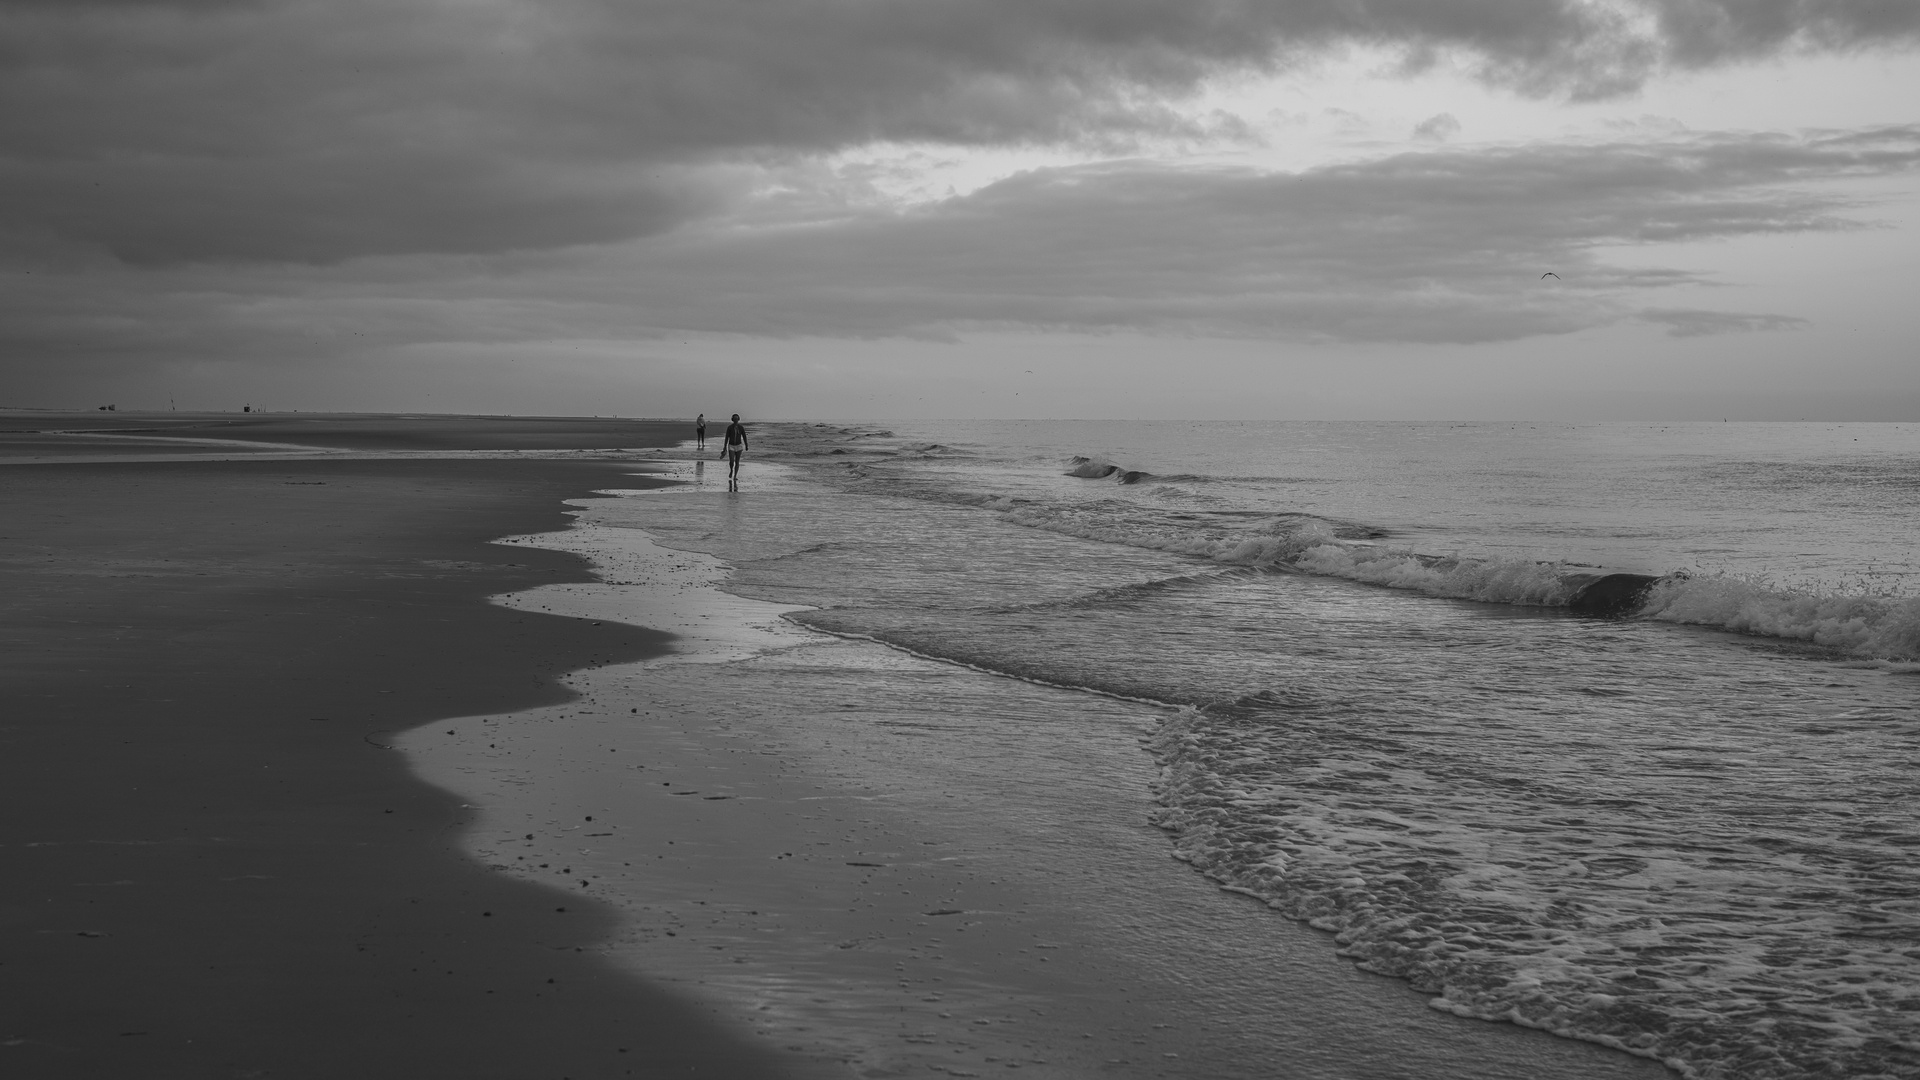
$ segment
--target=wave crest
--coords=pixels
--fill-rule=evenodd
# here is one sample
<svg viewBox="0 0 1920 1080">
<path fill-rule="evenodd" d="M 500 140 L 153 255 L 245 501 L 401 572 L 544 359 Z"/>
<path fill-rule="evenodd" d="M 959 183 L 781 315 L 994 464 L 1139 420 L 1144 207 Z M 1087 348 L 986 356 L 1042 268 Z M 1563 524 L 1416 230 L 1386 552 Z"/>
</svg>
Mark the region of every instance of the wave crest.
<svg viewBox="0 0 1920 1080">
<path fill-rule="evenodd" d="M 1076 455 L 1070 461 L 1066 475 L 1083 478 L 1096 479 L 1111 476 L 1120 471 L 1118 466 L 1103 458 Z"/>
<path fill-rule="evenodd" d="M 1308 572 L 1458 599 L 1541 606 L 1566 606 L 1578 588 L 1564 564 L 1510 557 L 1482 559 L 1434 558 L 1406 551 L 1324 543 L 1303 553 L 1292 565 Z"/>
<path fill-rule="evenodd" d="M 1862 656 L 1899 660 L 1920 658 L 1920 599 L 1813 593 L 1779 589 L 1731 576 L 1675 576 L 1656 581 L 1640 609 L 1640 616 L 1666 622 L 1716 627 L 1755 635 L 1798 640 Z"/>
<path fill-rule="evenodd" d="M 1283 515 L 1252 532 L 1147 522 L 1059 506 L 1002 503 L 995 506 L 1009 522 L 1082 538 L 1193 556 L 1224 564 L 1296 571 L 1461 600 L 1573 609 L 1592 614 L 1627 616 L 1805 642 L 1861 657 L 1896 661 L 1920 659 L 1920 599 L 1800 592 L 1726 576 L 1602 574 L 1557 561 L 1512 556 L 1442 557 L 1355 541 L 1370 529 L 1305 515 Z M 1596 598 L 1589 590 L 1613 584 L 1613 596 Z M 1085 464 L 1111 467 L 1099 459 L 1083 459 Z"/>
</svg>

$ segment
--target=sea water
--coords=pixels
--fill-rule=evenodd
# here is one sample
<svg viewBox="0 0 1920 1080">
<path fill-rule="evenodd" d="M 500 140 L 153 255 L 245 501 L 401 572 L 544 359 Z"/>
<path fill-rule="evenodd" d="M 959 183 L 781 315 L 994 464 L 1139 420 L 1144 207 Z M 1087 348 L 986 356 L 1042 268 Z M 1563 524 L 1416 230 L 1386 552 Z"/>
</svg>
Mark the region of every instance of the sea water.
<svg viewBox="0 0 1920 1080">
<path fill-rule="evenodd" d="M 683 466 L 686 488 L 646 494 L 646 528 L 667 545 L 716 553 L 735 568 L 728 589 L 804 608 L 788 618 L 813 629 L 1024 680 L 1141 704 L 1159 771 L 1156 818 L 1175 854 L 1218 883 L 1329 933 L 1328 948 L 1429 994 L 1438 1008 L 1621 1047 L 1699 1077 L 1920 1077 L 1920 627 L 1920 425 L 1223 424 L 951 422 L 759 426 L 738 494 Z M 1613 571 L 1652 579 L 1617 617 L 1570 612 L 1582 584 Z M 959 726 L 991 706 L 969 698 L 942 721 Z"/>
</svg>

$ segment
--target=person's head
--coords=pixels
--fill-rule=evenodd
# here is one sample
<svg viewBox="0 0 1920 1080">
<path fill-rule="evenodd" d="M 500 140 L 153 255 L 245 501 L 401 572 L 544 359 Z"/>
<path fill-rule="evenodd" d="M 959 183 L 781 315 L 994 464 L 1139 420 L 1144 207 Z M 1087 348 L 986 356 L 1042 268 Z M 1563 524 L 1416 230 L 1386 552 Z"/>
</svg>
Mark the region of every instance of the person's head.
<svg viewBox="0 0 1920 1080">
<path fill-rule="evenodd" d="M 740 422 L 740 414 L 736 414 L 732 414 L 731 418 L 732 422 Z"/>
</svg>

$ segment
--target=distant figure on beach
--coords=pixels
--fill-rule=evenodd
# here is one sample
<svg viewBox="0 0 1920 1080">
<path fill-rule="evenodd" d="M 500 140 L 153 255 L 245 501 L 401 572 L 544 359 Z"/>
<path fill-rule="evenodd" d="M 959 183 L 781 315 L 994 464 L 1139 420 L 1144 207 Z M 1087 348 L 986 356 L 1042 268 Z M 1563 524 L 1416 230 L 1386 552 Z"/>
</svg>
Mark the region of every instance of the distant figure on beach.
<svg viewBox="0 0 1920 1080">
<path fill-rule="evenodd" d="M 729 490 L 737 490 L 737 481 L 742 457 L 748 446 L 746 430 L 740 422 L 740 414 L 732 414 L 732 421 L 727 428 L 724 436 L 723 455 L 728 460 L 729 470 Z"/>
<path fill-rule="evenodd" d="M 706 423 L 703 412 L 696 417 L 696 434 L 697 450 L 704 451 L 706 439 Z"/>
</svg>

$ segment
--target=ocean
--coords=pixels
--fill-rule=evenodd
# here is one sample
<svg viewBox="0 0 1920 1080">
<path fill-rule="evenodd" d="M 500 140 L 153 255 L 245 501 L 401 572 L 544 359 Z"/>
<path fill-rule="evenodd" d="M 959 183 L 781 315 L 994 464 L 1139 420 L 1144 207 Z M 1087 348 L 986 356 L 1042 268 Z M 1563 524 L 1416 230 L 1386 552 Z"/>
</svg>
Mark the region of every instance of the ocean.
<svg viewBox="0 0 1920 1080">
<path fill-rule="evenodd" d="M 900 657 L 898 664 L 811 659 L 755 684 L 759 702 L 891 700 L 902 728 L 918 710 L 957 748 L 975 731 L 977 752 L 953 769 L 1014 781 L 1069 833 L 1088 777 L 1130 775 L 1025 755 L 1017 726 L 1035 694 L 1087 701 L 1086 738 L 1117 715 L 1136 717 L 1153 822 L 1192 873 L 1323 932 L 1324 948 L 1427 994 L 1436 1008 L 1617 1047 L 1700 1078 L 1920 1077 L 1920 469 L 1920 424 L 1191 423 L 954 421 L 754 425 L 739 492 L 725 492 L 719 463 L 669 453 L 676 489 L 612 494 L 660 545 L 721 559 L 729 593 L 784 605 L 798 628 Z M 997 675 L 1000 692 L 942 688 L 927 667 Z M 1046 738 L 1073 744 L 1074 725 L 1054 723 Z M 1251 956 L 1258 922 L 1235 925 Z"/>
</svg>

